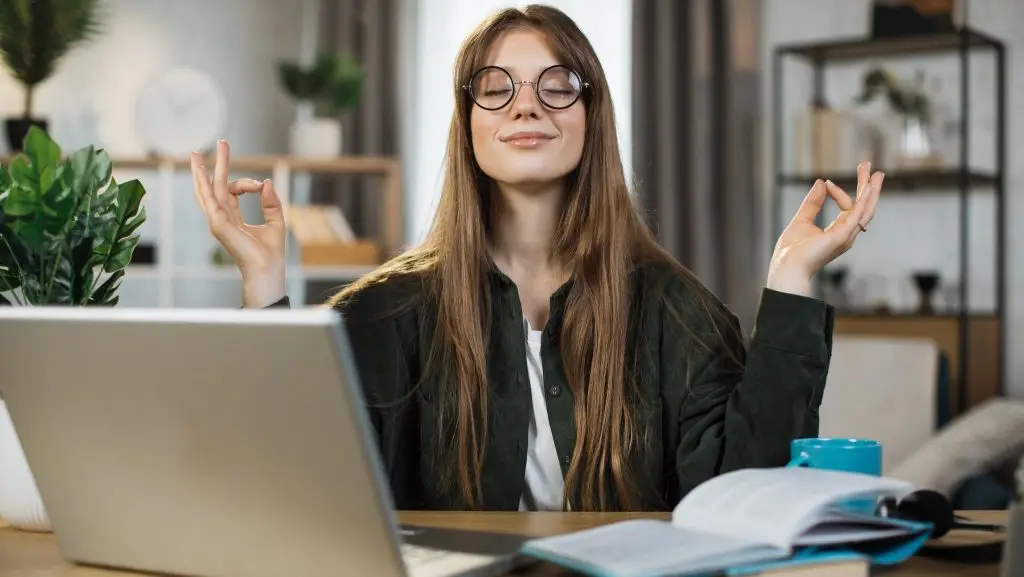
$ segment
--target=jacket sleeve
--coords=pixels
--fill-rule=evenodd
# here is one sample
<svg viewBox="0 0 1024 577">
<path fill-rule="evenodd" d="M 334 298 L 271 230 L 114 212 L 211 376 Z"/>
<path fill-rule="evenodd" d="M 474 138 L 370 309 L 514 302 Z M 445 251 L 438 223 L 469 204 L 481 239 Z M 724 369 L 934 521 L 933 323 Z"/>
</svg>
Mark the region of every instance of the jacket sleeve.
<svg viewBox="0 0 1024 577">
<path fill-rule="evenodd" d="M 764 289 L 749 345 L 746 349 L 738 320 L 719 303 L 722 320 L 716 322 L 699 321 L 692 323 L 699 329 L 687 331 L 680 323 L 664 321 L 661 357 L 664 382 L 683 384 L 686 390 L 679 392 L 678 431 L 675 459 L 680 497 L 702 482 L 716 475 L 741 468 L 782 466 L 788 463 L 791 439 L 818 436 L 818 414 L 831 356 L 834 309 L 820 300 Z M 700 342 L 693 341 L 696 332 Z"/>
</svg>

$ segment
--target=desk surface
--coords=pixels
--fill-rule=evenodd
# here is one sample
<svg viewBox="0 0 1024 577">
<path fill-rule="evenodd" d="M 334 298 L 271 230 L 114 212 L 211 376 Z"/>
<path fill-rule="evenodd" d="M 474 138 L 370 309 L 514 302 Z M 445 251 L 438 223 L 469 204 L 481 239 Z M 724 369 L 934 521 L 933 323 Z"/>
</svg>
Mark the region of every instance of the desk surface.
<svg viewBox="0 0 1024 577">
<path fill-rule="evenodd" d="M 534 536 L 546 536 L 578 530 L 629 518 L 653 515 L 565 513 L 497 513 L 402 512 L 400 522 L 421 525 L 513 533 Z M 53 534 L 38 534 L 19 531 L 9 528 L 0 528 L 0 575 L 5 577 L 126 577 L 134 574 L 76 566 L 66 563 L 61 557 Z M 922 558 L 915 558 L 885 574 L 891 577 L 961 577 L 999 577 L 998 565 L 961 565 Z M 572 574 L 553 566 L 539 565 L 532 570 L 516 573 L 518 577 L 568 575 Z M 942 541 L 949 544 L 975 543 L 988 538 L 978 533 L 963 532 L 951 534 Z M 970 512 L 968 516 L 980 521 L 1004 522 L 1006 515 L 1003 511 Z"/>
</svg>

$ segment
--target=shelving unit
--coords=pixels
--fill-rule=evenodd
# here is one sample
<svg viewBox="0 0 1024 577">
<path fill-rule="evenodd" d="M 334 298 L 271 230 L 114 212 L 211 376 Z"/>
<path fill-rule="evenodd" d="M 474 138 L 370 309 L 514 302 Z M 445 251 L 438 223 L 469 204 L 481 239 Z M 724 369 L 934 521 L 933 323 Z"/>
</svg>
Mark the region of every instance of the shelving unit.
<svg viewBox="0 0 1024 577">
<path fill-rule="evenodd" d="M 958 58 L 960 98 L 960 153 L 957 165 L 938 170 L 888 171 L 883 165 L 874 167 L 886 171 L 885 195 L 910 194 L 922 189 L 957 194 L 959 199 L 959 310 L 953 315 L 863 314 L 840 314 L 836 326 L 836 333 L 874 335 L 929 337 L 936 340 L 949 357 L 952 375 L 950 406 L 959 413 L 990 397 L 1003 394 L 1006 377 L 1005 171 L 1005 49 L 1002 42 L 980 31 L 965 28 L 951 33 L 883 39 L 859 38 L 822 43 L 810 43 L 781 46 L 774 49 L 772 75 L 773 89 L 774 229 L 779 235 L 791 215 L 784 213 L 786 187 L 802 186 L 801 195 L 819 178 L 832 180 L 848 190 L 856 188 L 855 174 L 837 175 L 793 174 L 784 168 L 783 62 L 787 58 L 800 59 L 811 65 L 813 77 L 813 101 L 824 101 L 824 69 L 831 64 L 932 55 L 952 55 Z M 991 314 L 969 311 L 968 226 L 968 198 L 973 188 L 991 189 L 995 197 L 995 310 Z M 995 71 L 995 170 L 978 171 L 970 164 L 970 54 L 980 50 L 993 52 Z"/>
<path fill-rule="evenodd" d="M 241 279 L 236 267 L 201 263 L 185 265 L 176 262 L 174 237 L 177 231 L 175 221 L 176 207 L 179 202 L 196 203 L 190 191 L 186 194 L 175 185 L 175 176 L 190 172 L 190 159 L 182 158 L 111 157 L 114 172 L 126 172 L 134 170 L 156 171 L 155 181 L 144 181 L 147 191 L 146 204 L 159 204 L 159 217 L 157 221 L 157 262 L 153 265 L 129 265 L 125 280 L 153 279 L 157 281 L 157 304 L 162 307 L 176 306 L 174 281 L 181 279 L 209 280 L 222 279 Z M 292 177 L 299 174 L 356 174 L 381 178 L 383 200 L 380 221 L 382 255 L 386 258 L 400 250 L 403 244 L 401 173 L 399 160 L 388 157 L 342 157 L 323 160 L 284 156 L 241 156 L 231 158 L 231 177 L 270 175 L 287 212 L 289 205 L 297 201 L 292 195 Z M 287 270 L 288 292 L 294 302 L 303 303 L 306 282 L 325 280 L 343 282 L 354 281 L 374 268 L 366 266 L 306 266 L 290 261 Z M 205 164 L 211 168 L 214 164 L 212 157 Z M 0 163 L 7 165 L 10 159 L 0 159 Z M 287 254 L 292 255 L 294 251 L 290 245 Z"/>
</svg>

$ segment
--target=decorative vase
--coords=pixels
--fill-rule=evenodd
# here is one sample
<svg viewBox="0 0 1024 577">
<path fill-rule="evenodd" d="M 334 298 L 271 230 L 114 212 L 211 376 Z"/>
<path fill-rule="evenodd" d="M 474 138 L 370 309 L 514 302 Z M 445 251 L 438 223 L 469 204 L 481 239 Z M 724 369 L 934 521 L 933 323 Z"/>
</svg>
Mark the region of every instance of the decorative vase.
<svg viewBox="0 0 1024 577">
<path fill-rule="evenodd" d="M 34 479 L 4 402 L 0 399 L 0 517 L 12 526 L 21 530 L 45 532 L 51 531 L 50 522 Z"/>
<path fill-rule="evenodd" d="M 301 157 L 322 158 L 335 158 L 341 155 L 342 141 L 342 129 L 340 119 L 332 118 L 310 118 L 297 120 L 292 126 L 290 137 L 290 146 L 293 155 Z"/>
<path fill-rule="evenodd" d="M 935 310 L 933 302 L 934 291 L 939 287 L 940 275 L 935 272 L 920 272 L 913 275 L 913 280 L 919 292 L 919 302 L 918 313 L 924 315 L 929 315 L 934 314 Z"/>
<path fill-rule="evenodd" d="M 909 114 L 904 114 L 902 128 L 899 135 L 899 141 L 897 147 L 899 164 L 903 168 L 914 170 L 923 170 L 940 168 L 942 164 L 942 158 L 936 151 L 928 125 L 920 116 Z"/>
<path fill-rule="evenodd" d="M 31 118 L 20 118 L 5 118 L 5 130 L 8 149 L 12 154 L 20 152 L 25 138 L 29 130 L 33 126 L 37 126 L 46 132 L 49 123 L 45 119 Z"/>
</svg>

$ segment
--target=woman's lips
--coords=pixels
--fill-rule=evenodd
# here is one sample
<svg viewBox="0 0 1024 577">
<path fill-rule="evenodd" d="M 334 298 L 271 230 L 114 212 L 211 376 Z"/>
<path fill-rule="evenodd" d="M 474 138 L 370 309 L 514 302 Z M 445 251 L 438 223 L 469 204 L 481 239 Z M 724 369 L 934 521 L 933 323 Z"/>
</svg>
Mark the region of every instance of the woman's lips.
<svg viewBox="0 0 1024 577">
<path fill-rule="evenodd" d="M 517 148 L 536 148 L 555 138 L 553 135 L 538 131 L 521 131 L 500 138 L 501 141 Z"/>
</svg>

